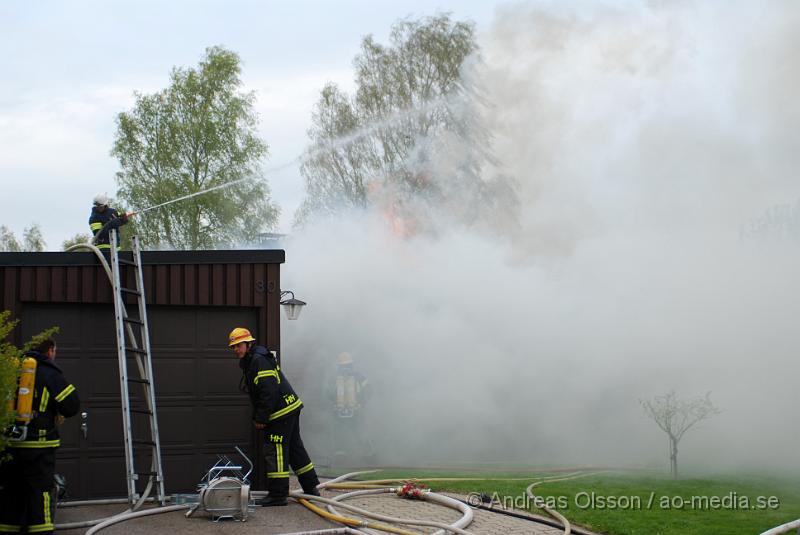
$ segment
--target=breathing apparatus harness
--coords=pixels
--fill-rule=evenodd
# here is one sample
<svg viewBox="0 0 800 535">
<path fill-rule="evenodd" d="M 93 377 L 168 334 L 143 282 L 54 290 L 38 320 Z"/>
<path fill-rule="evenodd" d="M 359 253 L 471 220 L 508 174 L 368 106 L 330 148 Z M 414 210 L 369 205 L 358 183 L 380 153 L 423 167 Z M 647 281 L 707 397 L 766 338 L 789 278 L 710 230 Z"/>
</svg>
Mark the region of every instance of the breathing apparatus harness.
<svg viewBox="0 0 800 535">
<path fill-rule="evenodd" d="M 35 389 L 35 383 L 37 364 L 37 360 L 32 357 L 25 357 L 20 364 L 20 372 L 18 382 L 18 386 L 15 397 L 8 400 L 8 410 L 15 412 L 15 418 L 13 423 L 7 428 L 6 433 L 10 441 L 14 442 L 23 441 L 27 438 L 28 429 L 28 425 L 34 417 L 33 406 L 33 401 Z"/>
</svg>

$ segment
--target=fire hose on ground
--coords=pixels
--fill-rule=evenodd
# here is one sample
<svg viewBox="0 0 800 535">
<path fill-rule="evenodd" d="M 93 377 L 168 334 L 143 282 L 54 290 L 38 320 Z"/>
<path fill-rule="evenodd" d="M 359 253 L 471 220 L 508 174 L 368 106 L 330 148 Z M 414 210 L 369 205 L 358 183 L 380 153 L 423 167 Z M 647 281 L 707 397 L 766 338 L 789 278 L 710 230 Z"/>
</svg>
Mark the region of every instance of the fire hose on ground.
<svg viewBox="0 0 800 535">
<path fill-rule="evenodd" d="M 125 512 L 104 520 L 88 530 L 85 535 L 92 535 L 100 530 L 115 524 L 125 521 L 146 516 L 187 509 L 191 504 L 181 504 L 179 505 L 165 506 L 137 511 Z"/>
<path fill-rule="evenodd" d="M 338 502 L 342 500 L 359 496 L 396 492 L 397 488 L 380 486 L 383 484 L 409 481 L 405 479 L 372 480 L 352 482 L 342 482 L 355 476 L 373 472 L 358 472 L 347 474 L 336 479 L 322 484 L 319 488 L 340 489 L 364 489 L 333 497 L 330 501 L 343 508 L 362 514 L 358 509 Z M 469 521 L 466 521 L 466 515 L 455 524 L 449 526 L 445 525 L 433 526 L 441 529 L 435 533 L 441 535 L 449 531 L 460 533 L 464 532 L 462 528 L 468 526 L 472 519 L 471 505 L 452 498 L 427 491 L 424 496 L 429 497 L 431 501 L 452 507 L 469 513 Z M 532 489 L 539 485 L 550 482 L 564 481 L 596 474 L 600 472 L 585 473 L 578 472 L 563 476 L 554 476 L 541 479 L 528 487 L 526 491 L 533 500 Z M 556 511 L 542 505 L 538 506 L 559 522 L 558 526 L 564 530 L 563 534 L 570 535 L 572 529 L 567 519 Z M 424 481 L 454 481 L 487 480 L 487 478 L 431 478 Z M 385 517 L 380 520 L 411 525 L 423 525 L 416 522 L 408 522 L 404 520 Z M 344 517 L 335 509 L 334 504 L 329 504 L 328 508 L 330 512 L 337 520 Z M 531 478 L 497 478 L 505 480 L 528 480 Z M 542 522 L 531 517 L 525 517 L 526 520 Z M 347 518 L 349 522 L 358 522 L 358 519 Z M 502 514 L 506 511 L 488 510 Z M 309 496 L 306 498 L 317 499 Z M 363 523 L 359 526 L 366 527 Z M 302 498 L 300 502 L 305 504 Z"/>
<path fill-rule="evenodd" d="M 515 514 L 509 511 L 495 509 L 483 507 L 476 507 L 490 512 L 512 516 L 529 521 L 533 521 L 562 529 L 564 535 L 570 535 L 573 530 L 568 520 L 562 515 L 551 508 L 547 507 L 533 495 L 532 489 L 543 484 L 570 480 L 595 475 L 602 472 L 594 471 L 592 472 L 576 472 L 563 476 L 559 475 L 542 478 L 528 486 L 526 492 L 536 506 L 556 520 L 556 522 L 546 521 L 532 517 Z M 350 493 L 334 497 L 334 501 L 371 493 L 378 494 L 397 490 L 393 488 L 388 489 L 382 485 L 410 481 L 406 479 L 391 479 L 341 482 L 354 476 L 371 472 L 358 472 L 347 474 L 324 484 L 324 488 L 335 489 L 364 489 L 364 492 Z M 527 481 L 532 478 L 427 478 L 423 481 L 439 481 L 443 482 L 500 480 L 505 481 Z M 475 507 L 470 504 L 437 494 L 435 496 L 451 500 L 466 507 Z M 332 505 L 327 508 L 332 512 L 336 511 Z M 580 529 L 574 533 L 583 533 Z"/>
<path fill-rule="evenodd" d="M 598 474 L 599 472 L 592 473 L 578 473 L 569 475 L 565 477 L 557 477 L 544 479 L 530 484 L 527 488 L 526 491 L 527 496 L 536 504 L 537 498 L 533 493 L 534 488 L 543 484 L 571 480 Z M 552 517 L 562 524 L 563 528 L 563 535 L 570 535 L 572 531 L 571 525 L 567 519 L 557 511 L 547 506 L 543 503 L 539 503 L 535 505 L 543 510 Z"/>
<path fill-rule="evenodd" d="M 438 531 L 434 532 L 434 535 L 443 535 L 447 532 L 462 533 L 469 533 L 461 529 L 466 527 L 472 522 L 474 515 L 469 506 L 446 496 L 431 492 L 426 492 L 423 496 L 423 500 L 427 501 L 455 509 L 462 513 L 462 517 L 454 523 L 449 525 L 437 522 L 425 521 L 418 521 L 414 523 L 409 523 L 401 519 L 400 523 L 432 527 L 439 527 Z M 380 489 L 368 489 L 355 491 L 339 495 L 331 499 L 332 502 L 340 502 L 346 499 L 362 496 L 375 495 L 389 493 L 396 493 L 397 489 L 392 487 Z M 338 514 L 333 504 L 329 504 L 328 509 L 331 513 Z M 348 507 L 343 504 L 336 504 L 343 507 Z"/>
<path fill-rule="evenodd" d="M 401 535 L 415 535 L 414 533 L 400 528 L 376 522 L 370 522 L 327 513 L 309 502 L 317 501 L 331 505 L 335 504 L 363 516 L 376 519 L 387 523 L 435 527 L 441 528 L 435 533 L 441 535 L 447 532 L 457 533 L 461 535 L 472 535 L 467 531 L 462 529 L 457 525 L 468 525 L 472 520 L 472 512 L 469 507 L 444 496 L 439 496 L 434 493 L 427 493 L 426 499 L 438 503 L 460 510 L 463 514 L 462 518 L 455 524 L 451 525 L 429 521 L 398 518 L 371 512 L 351 505 L 341 504 L 336 500 L 294 492 L 290 495 L 311 510 L 328 519 L 349 525 L 371 528 L 390 533 L 395 533 Z M 121 522 L 147 516 L 181 510 L 189 508 L 192 504 L 181 504 L 137 511 L 127 511 L 103 520 L 89 521 L 97 524 L 87 531 L 85 535 L 92 535 L 105 528 Z M 304 532 L 300 533 L 364 533 L 350 528 L 343 528 L 350 531 L 332 530 L 323 530 Z M 85 527 L 82 522 L 68 525 L 60 525 L 56 529 L 70 529 L 78 527 Z M 350 496 L 366 492 L 374 495 L 376 490 L 350 492 Z M 92 500 L 96 504 L 103 504 L 106 500 Z M 378 490 L 379 493 L 394 491 L 394 489 Z M 338 499 L 344 499 L 348 495 L 341 495 Z M 107 500 L 117 504 L 118 500 Z"/>
<path fill-rule="evenodd" d="M 791 531 L 797 529 L 800 534 L 800 519 L 798 519 L 793 521 L 776 527 L 766 531 L 760 535 L 778 535 L 787 534 Z"/>
<path fill-rule="evenodd" d="M 420 499 L 455 509 L 462 513 L 462 518 L 451 524 L 420 520 L 399 518 L 372 512 L 362 508 L 342 503 L 344 500 L 364 496 L 397 493 L 398 487 L 382 487 L 378 485 L 395 482 L 408 482 L 409 479 L 346 481 L 356 476 L 374 471 L 353 472 L 321 484 L 319 488 L 339 489 L 352 491 L 330 498 L 303 494 L 297 490 L 289 495 L 310 510 L 322 517 L 347 526 L 333 530 L 320 530 L 304 532 L 297 532 L 290 535 L 336 533 L 350 533 L 371 534 L 375 530 L 402 535 L 411 535 L 415 533 L 396 526 L 398 525 L 433 527 L 438 528 L 434 535 L 443 535 L 447 533 L 470 534 L 465 529 L 473 520 L 472 507 L 464 502 L 427 490 L 418 494 Z M 60 525 L 55 529 L 70 529 L 93 526 L 86 535 L 93 535 L 106 527 L 132 519 L 190 508 L 192 504 L 182 504 L 137 511 L 128 510 L 108 518 Z M 526 491 L 531 499 L 535 499 L 532 489 L 544 483 L 569 480 L 596 474 L 596 473 L 574 473 L 565 477 L 557 476 L 542 479 L 529 485 Z M 108 500 L 89 500 L 81 502 L 68 502 L 60 505 L 65 506 L 118 504 L 127 503 L 126 499 L 110 499 Z M 540 504 L 538 506 L 558 521 L 563 528 L 566 535 L 571 534 L 571 527 L 567 519 L 555 511 Z M 477 480 L 487 480 L 487 478 L 432 478 L 425 481 L 439 480 L 450 481 Z M 375 521 L 344 516 L 336 509 L 337 507 Z M 327 505 L 327 511 L 310 502 L 318 502 Z M 267 494 L 259 491 L 250 494 L 255 498 Z M 499 478 L 503 479 L 522 480 L 529 478 Z"/>
<path fill-rule="evenodd" d="M 65 530 L 83 528 L 89 528 L 121 515 L 134 512 L 134 509 L 129 508 L 117 514 L 98 519 L 59 524 L 55 525 L 55 530 Z M 121 498 L 117 499 L 102 499 L 64 502 L 58 503 L 59 508 L 71 507 L 88 506 L 126 504 L 130 502 L 127 498 Z M 137 508 L 144 502 L 156 502 L 155 498 L 148 498 L 146 499 L 137 501 Z M 147 511 L 155 511 L 158 509 L 150 509 Z"/>
<path fill-rule="evenodd" d="M 360 515 L 390 523 L 434 527 L 440 528 L 435 534 L 442 534 L 450 532 L 470 535 L 468 531 L 461 529 L 471 524 L 473 517 L 472 510 L 466 505 L 445 496 L 430 492 L 426 492 L 420 495 L 422 499 L 458 510 L 462 513 L 462 517 L 456 522 L 450 525 L 437 522 L 405 519 L 382 515 L 349 505 L 340 503 L 342 500 L 358 496 L 391 493 L 397 493 L 396 487 L 360 490 L 340 495 L 330 499 L 300 494 L 294 494 L 302 504 L 320 514 L 326 517 L 345 518 L 333 507 L 336 505 Z M 341 482 L 356 476 L 375 472 L 375 470 L 349 473 L 319 485 L 320 489 L 333 488 Z M 327 503 L 330 515 L 309 503 L 309 499 Z M 361 526 L 386 531 L 382 526 L 368 525 Z M 412 533 L 394 527 L 391 532 Z M 348 518 L 348 523 L 355 522 L 363 522 L 356 519 Z"/>
<path fill-rule="evenodd" d="M 331 505 L 336 505 L 362 516 L 372 518 L 387 523 L 431 527 L 435 527 L 442 530 L 436 533 L 442 534 L 447 531 L 464 535 L 470 535 L 470 533 L 454 524 L 450 525 L 438 522 L 430 521 L 399 518 L 372 512 L 355 506 L 341 503 L 333 499 L 300 494 L 293 496 L 301 500 L 317 501 Z M 466 506 L 466 512 L 462 518 L 456 524 L 468 525 L 472 520 L 472 511 Z M 382 526 L 372 525 L 366 525 L 363 527 L 370 527 L 384 531 L 407 534 L 414 533 L 396 528 L 388 530 Z M 381 489 L 362 491 L 359 492 L 380 493 L 396 492 L 395 489 Z M 425 500 L 434 501 L 435 497 L 429 496 L 434 493 L 429 493 Z"/>
</svg>

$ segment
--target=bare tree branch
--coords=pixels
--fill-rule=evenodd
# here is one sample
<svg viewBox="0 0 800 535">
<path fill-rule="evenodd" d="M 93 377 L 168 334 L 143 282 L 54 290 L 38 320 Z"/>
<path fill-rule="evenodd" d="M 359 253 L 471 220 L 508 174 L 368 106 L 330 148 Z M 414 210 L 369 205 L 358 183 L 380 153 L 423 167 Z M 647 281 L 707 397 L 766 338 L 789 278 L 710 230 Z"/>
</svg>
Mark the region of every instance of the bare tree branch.
<svg viewBox="0 0 800 535">
<path fill-rule="evenodd" d="M 710 397 L 710 392 L 706 393 L 705 397 L 692 398 L 683 400 L 678 398 L 674 389 L 665 394 L 655 397 L 651 400 L 638 400 L 645 412 L 668 436 L 670 440 L 670 465 L 672 476 L 677 478 L 677 462 L 678 444 L 687 431 L 700 422 L 720 412 L 712 403 Z"/>
</svg>

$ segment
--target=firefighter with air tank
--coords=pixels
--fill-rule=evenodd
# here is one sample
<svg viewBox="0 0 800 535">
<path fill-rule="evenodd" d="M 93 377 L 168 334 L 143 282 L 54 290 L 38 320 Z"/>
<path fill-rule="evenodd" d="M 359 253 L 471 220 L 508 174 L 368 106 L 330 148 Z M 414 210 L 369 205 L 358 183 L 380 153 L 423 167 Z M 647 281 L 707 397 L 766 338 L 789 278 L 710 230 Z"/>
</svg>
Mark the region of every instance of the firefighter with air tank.
<svg viewBox="0 0 800 535">
<path fill-rule="evenodd" d="M 52 533 L 54 529 L 54 483 L 55 453 L 60 444 L 58 426 L 65 418 L 73 416 L 79 412 L 80 402 L 75 387 L 66 380 L 61 370 L 54 361 L 57 349 L 54 339 L 46 339 L 33 351 L 26 352 L 22 361 L 16 399 L 10 402 L 16 413 L 14 424 L 7 430 L 9 459 L 0 464 L 0 533 Z"/>
<path fill-rule="evenodd" d="M 368 382 L 365 376 L 356 370 L 353 358 L 349 352 L 342 352 L 337 356 L 335 384 L 331 392 L 336 423 L 333 431 L 335 463 L 345 462 L 348 458 L 352 461 L 358 461 L 369 460 L 374 454 L 374 448 L 370 439 L 363 431 L 364 405 L 369 396 Z M 355 459 L 362 455 L 367 459 Z"/>
</svg>

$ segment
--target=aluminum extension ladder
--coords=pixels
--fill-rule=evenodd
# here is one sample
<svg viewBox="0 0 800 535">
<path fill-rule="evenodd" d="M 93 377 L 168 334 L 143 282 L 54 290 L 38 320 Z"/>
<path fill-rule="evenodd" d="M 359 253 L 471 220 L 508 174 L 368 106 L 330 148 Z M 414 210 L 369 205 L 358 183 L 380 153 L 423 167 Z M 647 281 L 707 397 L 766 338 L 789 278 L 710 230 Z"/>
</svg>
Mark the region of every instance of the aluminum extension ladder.
<svg viewBox="0 0 800 535">
<path fill-rule="evenodd" d="M 152 358 L 146 309 L 143 273 L 139 243 L 136 236 L 132 236 L 132 261 L 120 258 L 117 248 L 117 231 L 111 230 L 109 235 L 117 346 L 119 366 L 127 481 L 128 499 L 132 509 L 137 509 L 154 490 L 156 500 L 164 505 L 166 501 L 160 442 L 157 419 L 155 389 L 153 377 Z M 121 284 L 120 264 L 134 268 L 136 289 L 128 288 Z M 130 386 L 136 384 L 141 385 L 144 403 L 132 403 Z M 138 306 L 138 318 L 128 317 L 125 297 L 133 298 Z M 150 470 L 137 470 L 137 461 L 143 461 L 150 454 Z M 135 360 L 138 377 L 131 377 L 128 368 L 128 358 Z M 136 425 L 133 417 L 137 414 L 147 418 L 150 426 Z M 137 490 L 137 482 L 144 480 L 148 482 L 140 494 Z M 135 432 L 146 433 L 149 428 L 149 436 L 134 436 Z"/>
</svg>

